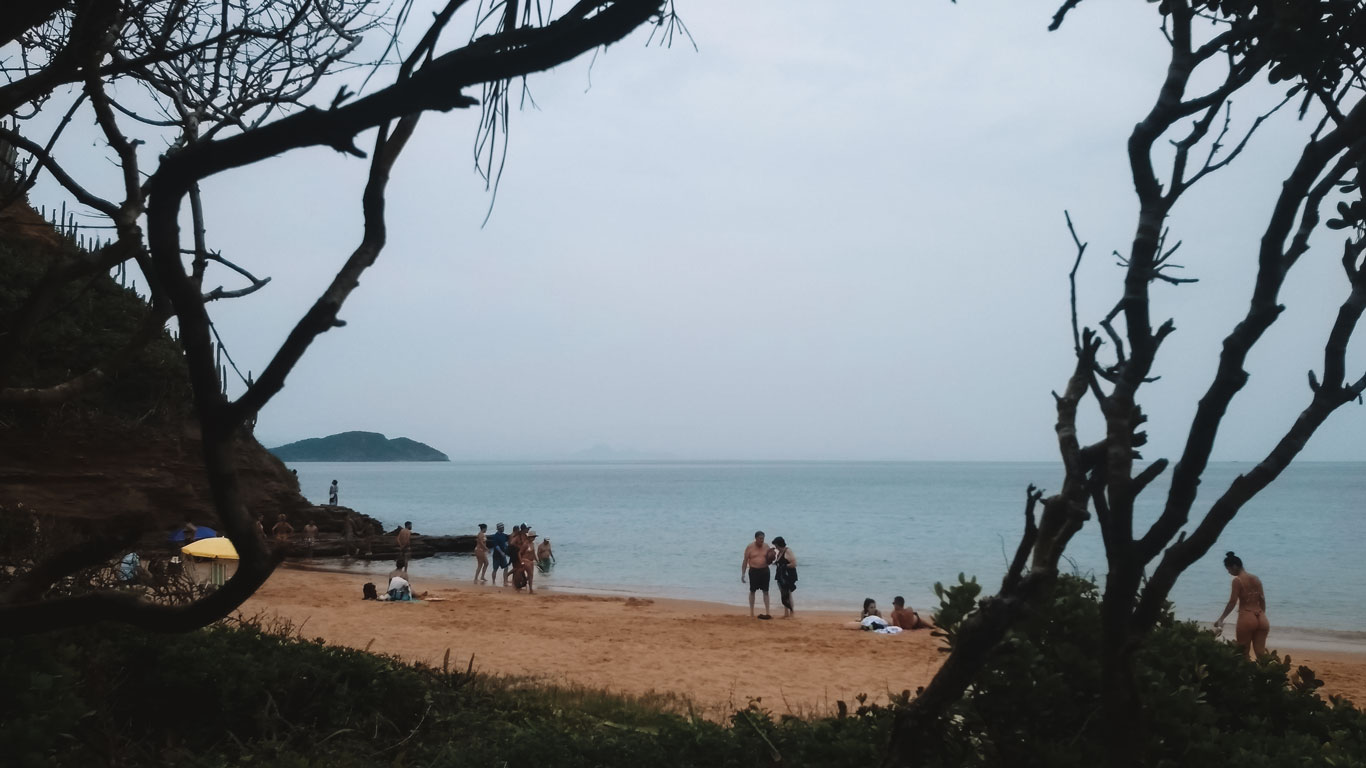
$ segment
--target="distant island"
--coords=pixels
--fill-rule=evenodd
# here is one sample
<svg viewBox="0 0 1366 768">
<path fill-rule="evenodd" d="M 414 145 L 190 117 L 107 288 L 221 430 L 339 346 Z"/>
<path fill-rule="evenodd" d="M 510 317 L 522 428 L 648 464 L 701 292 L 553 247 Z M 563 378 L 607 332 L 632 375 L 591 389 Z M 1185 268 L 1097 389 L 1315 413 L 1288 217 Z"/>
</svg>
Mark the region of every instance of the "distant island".
<svg viewBox="0 0 1366 768">
<path fill-rule="evenodd" d="M 423 443 L 404 437 L 389 439 L 383 434 L 360 431 L 351 431 L 320 438 L 312 438 L 269 449 L 271 453 L 283 461 L 292 462 L 315 462 L 442 461 L 450 461 L 447 455 Z"/>
<path fill-rule="evenodd" d="M 646 452 L 628 448 L 618 448 L 602 443 L 598 443 L 589 448 L 578 451 L 572 455 L 573 460 L 582 461 L 617 461 L 672 460 L 676 458 L 673 454 L 665 452 Z"/>
</svg>

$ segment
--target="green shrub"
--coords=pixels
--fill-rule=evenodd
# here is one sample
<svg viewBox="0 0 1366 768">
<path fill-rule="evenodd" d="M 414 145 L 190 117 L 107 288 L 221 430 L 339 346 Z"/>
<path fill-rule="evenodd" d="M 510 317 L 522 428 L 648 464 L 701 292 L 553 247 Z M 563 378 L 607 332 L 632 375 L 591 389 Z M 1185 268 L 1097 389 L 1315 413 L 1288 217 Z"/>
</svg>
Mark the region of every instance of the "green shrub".
<svg viewBox="0 0 1366 768">
<path fill-rule="evenodd" d="M 1366 715 L 1344 702 L 1325 702 L 1308 686 L 1291 686 L 1288 665 L 1271 657 L 1249 664 L 1234 647 L 1191 623 L 1174 621 L 1169 609 L 1136 655 L 1134 674 L 1143 706 L 1144 721 L 1134 725 L 1148 735 L 1146 759 L 1151 766 L 1269 766 L 1314 765 L 1366 766 Z M 1105 762 L 1100 717 L 1101 693 L 1099 589 L 1091 580 L 1064 575 L 994 651 L 967 694 L 955 707 L 939 746 L 938 761 L 944 765 L 1094 766 Z M 946 589 L 936 584 L 942 605 L 935 618 L 951 642 L 981 588 L 960 575 L 958 584 Z"/>
</svg>

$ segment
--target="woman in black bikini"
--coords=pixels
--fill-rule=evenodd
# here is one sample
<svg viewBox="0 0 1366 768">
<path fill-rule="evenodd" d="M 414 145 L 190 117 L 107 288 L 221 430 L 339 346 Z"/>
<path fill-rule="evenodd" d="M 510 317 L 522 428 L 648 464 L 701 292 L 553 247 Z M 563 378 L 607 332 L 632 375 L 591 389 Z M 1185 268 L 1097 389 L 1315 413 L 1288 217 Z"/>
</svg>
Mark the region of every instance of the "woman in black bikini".
<svg viewBox="0 0 1366 768">
<path fill-rule="evenodd" d="M 779 536 L 773 540 L 776 553 L 775 564 L 775 580 L 779 588 L 781 602 L 784 608 L 783 618 L 793 618 L 794 612 L 792 593 L 796 587 L 797 575 L 795 554 L 788 548 L 783 537 Z"/>
<path fill-rule="evenodd" d="M 1231 596 L 1223 612 L 1215 623 L 1216 630 L 1222 631 L 1224 620 L 1237 605 L 1238 615 L 1235 632 L 1235 642 L 1246 655 L 1250 651 L 1255 653 L 1254 659 L 1266 653 L 1266 640 L 1270 628 L 1262 584 L 1259 578 L 1245 571 L 1240 559 L 1232 551 L 1225 553 L 1224 566 L 1233 579 Z"/>
</svg>

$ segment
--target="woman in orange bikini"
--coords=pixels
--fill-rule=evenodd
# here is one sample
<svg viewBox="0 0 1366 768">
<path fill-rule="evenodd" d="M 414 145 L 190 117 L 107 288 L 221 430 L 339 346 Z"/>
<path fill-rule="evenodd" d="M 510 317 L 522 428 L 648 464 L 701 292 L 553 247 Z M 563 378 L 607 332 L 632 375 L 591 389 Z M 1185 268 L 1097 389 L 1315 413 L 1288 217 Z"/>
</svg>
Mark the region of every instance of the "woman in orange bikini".
<svg viewBox="0 0 1366 768">
<path fill-rule="evenodd" d="M 1237 605 L 1238 611 L 1235 640 L 1237 645 L 1247 654 L 1250 650 L 1256 654 L 1253 658 L 1259 657 L 1266 652 L 1266 639 L 1270 630 L 1262 584 L 1259 578 L 1245 571 L 1241 560 L 1232 551 L 1225 553 L 1224 566 L 1233 578 L 1230 600 L 1215 625 L 1216 630 L 1222 631 L 1223 621 Z"/>
</svg>

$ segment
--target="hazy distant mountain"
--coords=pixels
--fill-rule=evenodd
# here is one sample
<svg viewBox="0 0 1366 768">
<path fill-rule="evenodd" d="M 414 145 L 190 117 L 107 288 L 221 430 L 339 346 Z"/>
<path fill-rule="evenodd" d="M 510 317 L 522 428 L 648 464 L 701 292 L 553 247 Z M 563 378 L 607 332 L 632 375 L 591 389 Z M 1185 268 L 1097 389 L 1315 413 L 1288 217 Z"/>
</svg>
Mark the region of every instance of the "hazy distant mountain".
<svg viewBox="0 0 1366 768">
<path fill-rule="evenodd" d="M 673 454 L 644 452 L 626 448 L 618 449 L 606 444 L 599 443 L 589 448 L 581 450 L 571 455 L 575 460 L 600 461 L 662 460 L 670 460 L 675 458 Z"/>
<path fill-rule="evenodd" d="M 447 455 L 423 443 L 404 437 L 389 439 L 378 433 L 358 431 L 351 431 L 320 438 L 312 438 L 269 449 L 276 457 L 288 462 L 332 461 L 336 462 L 353 461 L 361 462 L 378 461 L 449 461 Z"/>
</svg>

